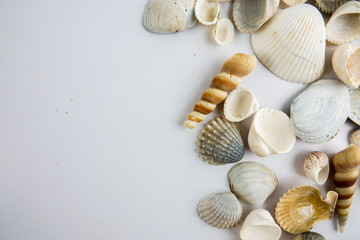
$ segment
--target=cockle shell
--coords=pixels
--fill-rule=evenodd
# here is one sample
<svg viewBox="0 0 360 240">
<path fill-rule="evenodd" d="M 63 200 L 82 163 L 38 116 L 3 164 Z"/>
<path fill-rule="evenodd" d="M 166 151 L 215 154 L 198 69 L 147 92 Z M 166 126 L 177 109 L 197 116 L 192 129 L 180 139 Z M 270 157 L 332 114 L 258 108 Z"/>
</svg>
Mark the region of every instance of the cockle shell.
<svg viewBox="0 0 360 240">
<path fill-rule="evenodd" d="M 315 0 L 316 4 L 321 11 L 325 13 L 331 14 L 335 12 L 336 8 L 337 9 L 346 2 L 351 0 Z"/>
<path fill-rule="evenodd" d="M 278 8 L 279 2 L 281 0 L 254 0 L 250 1 L 246 0 L 235 0 L 233 6 L 233 17 L 235 24 L 240 32 L 247 33 L 252 33 L 259 29 L 266 21 L 272 17 Z"/>
<path fill-rule="evenodd" d="M 221 18 L 217 23 L 214 29 L 212 35 L 217 43 L 222 46 L 230 44 L 233 39 L 234 35 L 234 27 L 231 21 L 227 18 Z"/>
<path fill-rule="evenodd" d="M 312 84 L 293 100 L 290 109 L 290 116 L 296 135 L 302 140 L 309 143 L 323 143 L 333 138 L 338 132 L 346 120 L 349 113 L 350 107 L 349 93 L 347 87 L 339 81 L 335 80 L 319 80 Z"/>
<path fill-rule="evenodd" d="M 337 193 L 333 191 L 328 192 L 325 201 L 322 197 L 318 188 L 310 185 L 305 185 L 292 188 L 281 197 L 275 210 L 276 219 L 279 224 L 285 231 L 296 234 L 308 231 L 312 228 L 314 224 L 323 220 L 330 220 L 333 218 L 335 205 L 338 197 Z"/>
<path fill-rule="evenodd" d="M 312 152 L 306 156 L 303 166 L 304 170 L 306 176 L 313 181 L 318 184 L 321 185 L 325 183 L 328 177 L 329 173 L 329 160 L 326 154 L 322 152 Z"/>
<path fill-rule="evenodd" d="M 335 190 L 339 195 L 338 201 L 336 205 L 336 211 L 338 216 L 339 226 L 340 232 L 344 232 L 346 223 L 350 212 L 350 207 L 352 203 L 353 199 L 353 195 L 356 189 L 356 185 L 355 184 L 359 176 L 360 154 L 360 148 L 354 144 L 350 144 L 347 148 L 340 152 L 335 155 L 333 159 L 333 164 L 335 172 L 334 176 Z"/>
<path fill-rule="evenodd" d="M 351 89 L 350 92 L 350 109 L 349 118 L 354 122 L 359 125 L 360 125 L 360 88 L 356 88 L 358 89 Z"/>
<path fill-rule="evenodd" d="M 232 192 L 238 197 L 243 199 L 250 204 L 257 206 L 263 204 L 268 197 L 274 192 L 278 184 L 278 180 L 275 174 L 268 168 L 264 165 L 259 163 L 253 162 L 243 162 L 237 164 L 229 170 L 228 177 L 229 181 Z"/>
<path fill-rule="evenodd" d="M 320 234 L 315 232 L 312 232 L 308 231 L 310 232 L 305 232 L 298 235 L 293 239 L 295 240 L 326 240 L 325 237 Z"/>
<path fill-rule="evenodd" d="M 248 143 L 250 148 L 252 152 L 261 157 L 264 157 L 273 154 L 285 153 L 290 151 L 293 147 L 295 143 L 296 139 L 294 131 L 289 118 L 286 114 L 281 111 L 269 108 L 262 108 L 255 113 L 249 132 L 248 137 Z"/>
<path fill-rule="evenodd" d="M 340 6 L 333 14 L 330 18 L 326 25 L 326 37 L 329 42 L 335 44 L 339 44 L 351 42 L 360 37 L 360 2 L 356 1 L 349 1 Z"/>
<path fill-rule="evenodd" d="M 282 0 L 282 3 L 283 1 L 286 5 L 291 6 L 298 4 L 301 4 L 307 1 L 308 0 Z"/>
<path fill-rule="evenodd" d="M 358 145 L 356 146 L 360 147 L 360 129 L 355 131 L 350 135 L 350 143 L 353 144 Z"/>
<path fill-rule="evenodd" d="M 199 137 L 198 144 L 198 151 L 202 159 L 211 164 L 219 165 L 220 164 L 232 163 L 240 161 L 244 155 L 244 144 L 240 134 L 234 123 L 229 122 L 223 117 L 218 117 L 206 124 Z"/>
<path fill-rule="evenodd" d="M 322 15 L 314 6 L 307 4 L 299 4 L 285 9 L 279 9 L 273 17 L 256 32 L 252 34 L 251 39 L 253 49 L 256 55 L 263 64 L 273 73 L 283 79 L 288 81 L 300 83 L 310 83 L 318 79 L 323 75 L 325 63 L 325 54 L 326 34 L 324 21 Z"/>
<path fill-rule="evenodd" d="M 233 193 L 229 192 L 225 192 L 223 193 L 218 193 L 210 194 L 206 196 L 199 202 L 197 210 L 200 217 L 207 223 L 215 227 L 222 228 L 228 228 L 233 227 L 239 224 L 242 216 L 243 210 L 242 206 L 237 198 Z"/>
<path fill-rule="evenodd" d="M 192 27 L 196 24 L 196 20 L 195 16 L 194 11 L 195 0 L 148 0 L 145 9 L 143 16 L 143 24 L 146 29 L 151 32 L 158 33 L 172 33 L 180 31 L 186 30 Z"/>
<path fill-rule="evenodd" d="M 198 20 L 201 24 L 207 25 L 211 25 L 216 23 L 218 21 L 220 13 L 220 5 L 219 3 L 215 1 L 205 0 L 196 0 L 195 9 L 195 15 Z"/>
<path fill-rule="evenodd" d="M 224 105 L 224 114 L 226 118 L 227 119 L 232 122 L 237 122 L 241 121 L 245 119 L 254 113 L 259 109 L 259 104 L 257 100 L 253 94 L 250 90 L 244 87 L 239 87 L 239 86 L 231 92 L 230 93 L 226 99 Z"/>
<path fill-rule="evenodd" d="M 271 215 L 267 210 L 263 209 L 255 209 L 249 213 L 244 222 L 240 230 L 239 235 L 242 240 L 253 240 L 257 239 L 266 240 L 278 240 L 281 234 L 281 230 L 279 226 L 275 222 Z"/>
</svg>

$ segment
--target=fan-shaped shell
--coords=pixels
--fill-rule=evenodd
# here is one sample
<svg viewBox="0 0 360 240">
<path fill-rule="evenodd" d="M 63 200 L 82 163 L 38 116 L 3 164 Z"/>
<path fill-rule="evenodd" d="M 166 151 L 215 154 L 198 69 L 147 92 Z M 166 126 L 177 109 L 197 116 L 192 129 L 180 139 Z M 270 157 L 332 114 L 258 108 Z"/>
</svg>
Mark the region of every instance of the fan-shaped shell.
<svg viewBox="0 0 360 240">
<path fill-rule="evenodd" d="M 231 21 L 227 18 L 221 18 L 217 23 L 214 29 L 212 34 L 214 38 L 215 42 L 222 46 L 230 44 L 233 39 L 234 35 L 234 27 Z"/>
<path fill-rule="evenodd" d="M 309 143 L 323 143 L 330 140 L 336 135 L 347 118 L 350 108 L 349 93 L 345 85 L 336 80 L 320 80 L 312 84 L 293 100 L 290 109 L 290 116 L 296 135 L 302 140 Z"/>
<path fill-rule="evenodd" d="M 303 166 L 304 170 L 306 176 L 313 181 L 318 184 L 321 185 L 325 183 L 328 177 L 329 173 L 329 160 L 326 154 L 322 152 L 312 152 L 306 156 Z"/>
<path fill-rule="evenodd" d="M 326 240 L 325 237 L 320 234 L 315 232 L 312 232 L 308 231 L 310 232 L 305 232 L 298 235 L 293 239 L 295 240 Z"/>
<path fill-rule="evenodd" d="M 360 125 L 360 88 L 356 88 L 358 89 L 351 89 L 350 92 L 350 109 L 349 118 L 354 122 L 359 125 Z"/>
<path fill-rule="evenodd" d="M 325 63 L 325 52 L 326 34 L 324 21 L 320 12 L 314 6 L 307 4 L 300 4 L 284 9 L 279 9 L 273 17 L 256 32 L 252 34 L 251 39 L 253 50 L 261 62 L 273 73 L 283 79 L 288 81 L 300 83 L 310 83 L 318 79 L 323 75 Z"/>
<path fill-rule="evenodd" d="M 204 128 L 201 133 L 199 137 L 198 144 L 198 150 L 200 157 L 206 161 L 211 164 L 222 164 L 238 162 L 243 158 L 244 154 L 244 145 L 240 134 L 235 124 L 228 121 L 222 116 L 216 118 L 208 123 Z"/>
<path fill-rule="evenodd" d="M 195 15 L 198 20 L 201 24 L 207 25 L 211 25 L 216 23 L 218 21 L 220 13 L 220 5 L 217 1 L 203 0 L 197 0 L 195 6 Z"/>
<path fill-rule="evenodd" d="M 226 192 L 222 193 L 218 193 L 210 194 L 206 196 L 199 202 L 198 207 L 198 213 L 201 218 L 207 223 L 215 227 L 222 228 L 229 228 L 238 225 L 240 222 L 243 210 L 242 206 L 234 194 L 230 192 Z"/>
<path fill-rule="evenodd" d="M 358 145 L 356 146 L 360 147 L 360 129 L 355 131 L 350 135 L 350 143 L 353 144 Z"/>
<path fill-rule="evenodd" d="M 330 14 L 334 13 L 338 8 L 346 2 L 351 0 L 315 0 L 318 7 L 322 12 Z"/>
<path fill-rule="evenodd" d="M 229 171 L 228 176 L 229 181 L 232 192 L 237 196 L 240 197 L 250 204 L 257 206 L 263 204 L 268 197 L 274 192 L 278 184 L 278 180 L 275 174 L 268 168 L 264 165 L 259 163 L 253 162 L 244 162 L 236 165 Z"/>
<path fill-rule="evenodd" d="M 307 1 L 308 0 L 282 0 L 287 6 L 291 6 L 299 4 L 301 4 Z"/>
</svg>

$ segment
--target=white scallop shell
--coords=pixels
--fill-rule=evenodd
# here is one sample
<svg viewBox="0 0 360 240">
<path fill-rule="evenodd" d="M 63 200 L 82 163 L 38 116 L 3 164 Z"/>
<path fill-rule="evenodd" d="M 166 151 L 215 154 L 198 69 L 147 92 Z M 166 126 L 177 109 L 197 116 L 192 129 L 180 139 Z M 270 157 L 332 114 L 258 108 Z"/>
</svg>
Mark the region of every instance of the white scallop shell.
<svg viewBox="0 0 360 240">
<path fill-rule="evenodd" d="M 238 197 L 243 199 L 250 204 L 257 206 L 263 204 L 268 197 L 274 192 L 278 184 L 278 180 L 275 174 L 268 168 L 264 165 L 256 162 L 244 162 L 236 164 L 229 172 L 228 177 L 229 181 L 232 192 Z"/>
<path fill-rule="evenodd" d="M 213 28 L 212 37 L 213 35 L 215 42 L 222 46 L 230 44 L 233 39 L 234 35 L 234 27 L 231 21 L 227 18 L 221 18 L 217 23 L 214 29 Z"/>
<path fill-rule="evenodd" d="M 233 6 L 233 18 L 236 26 L 240 32 L 247 33 L 252 33 L 259 29 L 266 21 L 272 17 L 278 8 L 279 2 L 281 0 L 254 0 L 250 1 L 246 0 L 235 0 Z"/>
<path fill-rule="evenodd" d="M 360 37 L 360 2 L 356 1 L 349 1 L 339 7 L 333 14 L 329 20 L 326 25 L 326 34 L 327 40 L 331 43 L 335 44 L 339 44 L 351 42 Z"/>
<path fill-rule="evenodd" d="M 308 0 L 282 0 L 282 2 L 283 2 L 288 6 L 292 6 L 297 4 L 301 4 L 307 1 Z"/>
<path fill-rule="evenodd" d="M 254 116 L 249 132 L 248 137 L 248 143 L 250 148 L 252 152 L 261 157 L 264 157 L 273 154 L 285 153 L 290 151 L 293 147 L 296 141 L 296 137 L 289 118 L 286 114 L 280 111 L 268 108 L 263 108 L 258 110 Z"/>
<path fill-rule="evenodd" d="M 259 108 L 259 104 L 257 100 L 253 94 L 250 90 L 244 87 L 239 86 L 231 92 L 227 97 L 224 104 L 224 114 L 227 120 L 231 121 L 232 122 L 237 122 L 241 121 L 245 119 L 256 112 Z"/>
<path fill-rule="evenodd" d="M 288 81 L 302 83 L 310 83 L 318 79 L 323 75 L 325 63 L 325 54 L 326 34 L 324 21 L 320 12 L 314 6 L 307 4 L 300 4 L 284 9 L 279 9 L 273 17 L 256 32 L 252 34 L 251 39 L 253 50 L 261 62 L 273 73 L 283 79 Z"/>
<path fill-rule="evenodd" d="M 259 240 L 257 239 L 266 240 L 278 240 L 281 235 L 281 229 L 275 222 L 271 215 L 267 210 L 263 209 L 255 209 L 249 213 L 244 222 L 240 230 L 239 235 L 242 240 Z"/>
<path fill-rule="evenodd" d="M 353 144 L 358 145 L 356 146 L 360 147 L 360 129 L 355 131 L 351 134 L 350 139 L 350 143 Z"/>
<path fill-rule="evenodd" d="M 322 152 L 312 152 L 306 156 L 303 166 L 304 172 L 307 177 L 316 183 L 320 185 L 324 184 L 326 181 L 328 177 L 329 173 L 329 160 L 326 154 Z"/>
<path fill-rule="evenodd" d="M 360 125 L 360 88 L 356 88 L 358 89 L 351 89 L 350 92 L 350 109 L 349 118 L 354 122 L 359 125 Z"/>
<path fill-rule="evenodd" d="M 315 0 L 318 7 L 322 12 L 330 14 L 334 13 L 336 9 L 337 9 L 346 2 L 351 0 Z"/>
<path fill-rule="evenodd" d="M 206 196 L 199 202 L 198 207 L 198 213 L 201 218 L 207 223 L 215 227 L 222 228 L 229 228 L 238 225 L 240 222 L 243 210 L 242 206 L 237 198 L 233 193 L 229 192 L 210 194 Z"/>
<path fill-rule="evenodd" d="M 337 80 L 319 80 L 312 84 L 293 100 L 290 109 L 290 116 L 296 135 L 302 140 L 309 143 L 323 143 L 333 138 L 338 132 L 346 120 L 349 114 L 350 106 L 349 93 L 347 88 L 344 84 Z"/>
<path fill-rule="evenodd" d="M 205 0 L 197 0 L 195 6 L 195 15 L 198 20 L 201 24 L 207 25 L 211 25 L 214 24 L 218 21 L 220 13 L 220 5 L 219 3 L 215 1 Z"/>
</svg>

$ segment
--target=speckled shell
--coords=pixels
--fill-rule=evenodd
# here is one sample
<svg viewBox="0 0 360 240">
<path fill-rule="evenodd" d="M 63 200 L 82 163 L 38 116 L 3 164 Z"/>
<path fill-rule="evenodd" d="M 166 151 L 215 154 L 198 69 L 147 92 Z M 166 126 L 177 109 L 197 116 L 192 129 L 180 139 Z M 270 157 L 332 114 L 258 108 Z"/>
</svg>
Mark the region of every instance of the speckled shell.
<svg viewBox="0 0 360 240">
<path fill-rule="evenodd" d="M 353 144 L 358 145 L 356 146 L 360 147 L 360 129 L 355 131 L 350 135 L 350 143 Z"/>
<path fill-rule="evenodd" d="M 240 198 L 244 199 L 247 202 L 252 205 L 258 206 L 264 203 L 267 198 L 274 192 L 278 184 L 278 180 L 275 174 L 268 168 L 264 165 L 259 163 L 253 162 L 242 162 L 244 163 L 239 163 L 232 167 L 228 174 L 228 177 L 231 189 L 234 194 Z"/>
<path fill-rule="evenodd" d="M 305 232 L 303 233 L 302 233 L 298 235 L 293 239 L 295 240 L 326 240 L 325 237 L 318 233 L 314 232 Z"/>
<path fill-rule="evenodd" d="M 220 10 L 221 6 L 218 2 L 214 1 L 206 0 L 196 0 L 195 9 L 195 15 L 198 21 L 202 24 L 207 25 L 211 25 L 216 24 L 219 18 L 220 14 Z"/>
<path fill-rule="evenodd" d="M 334 13 L 336 9 L 337 9 L 346 2 L 351 0 L 315 0 L 317 6 L 322 12 L 330 14 Z"/>
<path fill-rule="evenodd" d="M 329 173 L 329 160 L 326 154 L 322 152 L 312 152 L 306 156 L 303 166 L 304 172 L 307 177 L 316 183 L 320 185 L 324 184 L 326 181 L 328 177 Z"/>
<path fill-rule="evenodd" d="M 288 6 L 292 6 L 297 4 L 301 4 L 307 1 L 308 0 L 282 0 L 282 2 L 283 2 Z"/>
<path fill-rule="evenodd" d="M 235 195 L 230 192 L 226 192 L 222 193 L 218 193 L 210 194 L 206 196 L 199 202 L 197 211 L 202 220 L 211 225 L 215 227 L 222 228 L 228 228 L 233 227 L 239 224 L 240 222 L 243 210 L 242 206 Z"/>
<path fill-rule="evenodd" d="M 359 125 L 360 125 L 360 88 L 356 88 L 358 89 L 351 89 L 350 92 L 350 109 L 349 118 L 355 123 Z"/>
<path fill-rule="evenodd" d="M 227 18 L 223 18 L 219 20 L 213 30 L 212 35 L 216 43 L 222 46 L 230 44 L 232 42 L 234 35 L 234 27 L 231 21 Z"/>
<path fill-rule="evenodd" d="M 303 141 L 316 144 L 328 141 L 336 135 L 346 120 L 350 110 L 350 103 L 349 92 L 346 86 L 338 80 L 319 80 L 312 84 L 293 100 L 290 109 L 290 116 L 296 135 Z"/>
<path fill-rule="evenodd" d="M 308 231 L 312 228 L 314 224 L 323 220 L 330 220 L 333 218 L 335 205 L 338 197 L 337 193 L 333 191 L 329 191 L 325 200 L 322 197 L 318 188 L 310 185 L 301 186 L 295 187 L 283 195 L 280 199 L 275 210 L 276 219 L 279 224 L 285 231 L 296 234 Z"/>
</svg>

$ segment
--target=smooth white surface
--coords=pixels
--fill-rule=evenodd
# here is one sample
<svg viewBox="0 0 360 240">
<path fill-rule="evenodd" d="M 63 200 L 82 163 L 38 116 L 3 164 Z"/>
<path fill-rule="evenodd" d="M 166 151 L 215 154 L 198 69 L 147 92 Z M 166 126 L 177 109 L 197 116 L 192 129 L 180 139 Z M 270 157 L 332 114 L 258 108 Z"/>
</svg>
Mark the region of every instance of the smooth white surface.
<svg viewBox="0 0 360 240">
<path fill-rule="evenodd" d="M 224 47 L 217 46 L 211 39 L 211 27 L 197 25 L 193 29 L 175 34 L 159 35 L 147 32 L 142 25 L 142 15 L 146 1 L 84 0 L 49 1 L 45 0 L 21 1 L 0 0 L 0 158 L 0 238 L 8 240 L 19 239 L 53 240 L 68 239 L 180 239 L 237 239 L 241 225 L 232 229 L 216 229 L 206 224 L 197 216 L 196 207 L 201 198 L 210 193 L 228 191 L 227 173 L 233 165 L 211 166 L 201 160 L 196 151 L 197 138 L 204 123 L 222 113 L 222 105 L 194 130 L 185 129 L 183 122 L 226 59 L 237 52 L 253 53 L 248 35 L 237 32 L 231 45 Z M 347 146 L 350 133 L 359 127 L 348 120 L 336 137 L 328 143 L 317 145 L 305 144 L 298 139 L 293 150 L 286 154 L 260 158 L 250 152 L 247 146 L 243 161 L 256 161 L 265 164 L 275 172 L 279 180 L 279 187 L 263 206 L 274 216 L 274 209 L 278 200 L 288 189 L 301 184 L 314 184 L 302 173 L 303 158 L 311 151 L 325 151 L 331 159 L 334 154 Z M 307 86 L 284 81 L 273 75 L 260 62 L 253 72 L 240 83 L 252 91 L 261 105 L 281 110 L 288 114 L 290 102 Z M 358 190 L 344 235 L 336 231 L 335 220 L 318 223 L 313 229 L 329 239 L 349 239 L 359 233 L 360 203 Z M 333 51 L 333 46 L 327 54 L 327 68 L 324 78 L 335 78 L 329 59 Z M 223 3 L 221 16 L 231 16 L 230 3 Z M 334 187 L 331 179 L 320 188 L 323 194 Z M 242 123 L 243 135 L 246 136 L 251 119 Z M 294 236 L 283 231 L 281 239 L 293 239 Z M 246 215 L 255 207 L 243 203 Z"/>
</svg>

